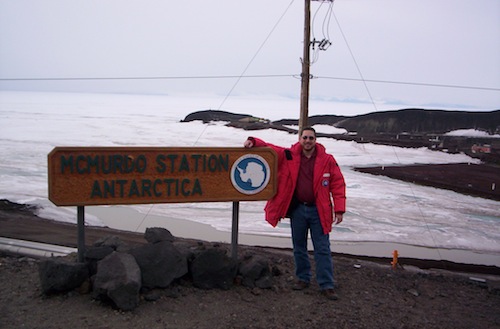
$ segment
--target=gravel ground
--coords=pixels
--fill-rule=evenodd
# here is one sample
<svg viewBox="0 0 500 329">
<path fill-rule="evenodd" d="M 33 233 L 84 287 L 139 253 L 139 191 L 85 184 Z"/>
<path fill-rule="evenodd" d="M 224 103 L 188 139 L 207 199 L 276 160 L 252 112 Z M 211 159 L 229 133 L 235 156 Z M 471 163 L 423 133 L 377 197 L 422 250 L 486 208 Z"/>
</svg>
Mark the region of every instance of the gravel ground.
<svg viewBox="0 0 500 329">
<path fill-rule="evenodd" d="M 42 295 L 38 273 L 39 260 L 20 256 L 0 254 L 0 328 L 148 328 L 341 328 L 500 328 L 500 277 L 496 268 L 485 271 L 496 274 L 462 273 L 431 269 L 424 270 L 407 265 L 393 269 L 387 261 L 378 261 L 334 255 L 338 300 L 330 301 L 321 296 L 318 287 L 314 283 L 305 291 L 295 291 L 291 289 L 293 281 L 293 262 L 291 250 L 239 246 L 240 257 L 248 253 L 267 257 L 274 268 L 274 284 L 272 289 L 250 289 L 237 284 L 230 290 L 203 290 L 194 287 L 188 276 L 177 281 L 168 288 L 156 291 L 151 301 L 150 294 L 142 296 L 139 306 L 134 311 L 126 312 L 115 309 L 110 305 L 93 299 L 90 294 L 81 294 L 77 291 L 49 296 Z M 12 204 L 3 199 L 0 209 L 0 235 L 14 238 L 27 237 L 35 241 L 55 241 L 63 245 L 75 245 L 76 228 L 68 224 L 55 223 L 36 217 L 30 207 Z M 108 235 L 117 235 L 128 243 L 144 243 L 140 234 L 100 228 L 86 228 L 86 241 L 91 243 L 100 237 Z M 421 173 L 430 172 L 420 168 Z M 207 243 L 199 240 L 192 243 Z M 465 266 L 461 270 L 471 270 Z"/>
<path fill-rule="evenodd" d="M 143 296 L 138 307 L 132 311 L 126 312 L 115 309 L 109 304 L 92 299 L 90 294 L 81 294 L 77 291 L 49 296 L 42 295 L 38 274 L 38 260 L 24 257 L 0 257 L 0 328 L 194 328 L 410 328 L 500 328 L 500 290 L 499 281 L 488 281 L 486 285 L 470 279 L 470 275 L 463 275 L 442 271 L 419 270 L 415 268 L 393 269 L 389 266 L 355 259 L 339 257 L 335 259 L 335 271 L 339 301 L 327 301 L 319 292 L 317 285 L 313 284 L 305 291 L 295 291 L 290 288 L 293 281 L 293 262 L 290 252 L 257 248 L 245 249 L 241 252 L 259 253 L 269 258 L 279 275 L 274 277 L 273 289 L 250 289 L 236 284 L 231 290 L 204 290 L 193 287 L 189 278 L 183 278 L 166 289 L 156 291 L 154 301 L 149 301 Z"/>
</svg>

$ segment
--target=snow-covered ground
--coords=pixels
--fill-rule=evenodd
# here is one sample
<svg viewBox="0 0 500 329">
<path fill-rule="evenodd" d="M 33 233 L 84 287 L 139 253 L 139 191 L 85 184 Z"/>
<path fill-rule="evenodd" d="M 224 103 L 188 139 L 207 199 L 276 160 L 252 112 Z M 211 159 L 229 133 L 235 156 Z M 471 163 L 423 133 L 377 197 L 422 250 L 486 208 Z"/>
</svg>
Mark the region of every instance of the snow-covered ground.
<svg viewBox="0 0 500 329">
<path fill-rule="evenodd" d="M 41 205 L 40 215 L 61 221 L 76 222 L 75 207 L 56 207 L 48 200 L 47 155 L 56 146 L 95 146 L 240 147 L 248 136 L 249 132 L 225 126 L 222 122 L 204 124 L 198 121 L 185 123 L 180 122 L 187 114 L 199 110 L 214 108 L 217 102 L 208 97 L 153 96 L 127 95 L 0 92 L 0 197 L 16 202 Z M 342 224 L 334 227 L 332 237 L 335 241 L 354 242 L 358 241 L 391 242 L 449 249 L 462 249 L 500 254 L 500 202 L 460 194 L 450 191 L 416 185 L 383 177 L 354 172 L 354 166 L 377 166 L 440 163 L 478 162 L 466 155 L 437 152 L 424 148 L 412 149 L 319 138 L 318 141 L 326 146 L 328 152 L 333 154 L 341 166 L 347 183 L 348 211 Z M 168 218 L 205 223 L 220 231 L 230 231 L 232 203 L 215 203 L 138 205 L 132 207 L 148 216 L 158 215 Z M 232 98 L 231 107 L 223 110 L 248 114 L 273 120 L 296 117 L 286 100 L 257 98 L 253 100 Z M 289 226 L 286 221 L 274 229 L 265 222 L 263 212 L 264 202 L 241 202 L 239 232 L 264 236 L 289 236 Z M 274 130 L 252 131 L 251 134 L 278 145 L 288 146 L 296 142 L 296 135 Z M 313 114 L 330 114 L 324 104 L 316 106 L 312 102 Z M 325 125 L 316 125 L 318 132 L 339 133 L 338 129 Z M 88 215 L 87 222 L 93 225 L 104 225 L 100 218 Z M 448 134 L 464 134 L 464 132 L 451 132 Z"/>
</svg>

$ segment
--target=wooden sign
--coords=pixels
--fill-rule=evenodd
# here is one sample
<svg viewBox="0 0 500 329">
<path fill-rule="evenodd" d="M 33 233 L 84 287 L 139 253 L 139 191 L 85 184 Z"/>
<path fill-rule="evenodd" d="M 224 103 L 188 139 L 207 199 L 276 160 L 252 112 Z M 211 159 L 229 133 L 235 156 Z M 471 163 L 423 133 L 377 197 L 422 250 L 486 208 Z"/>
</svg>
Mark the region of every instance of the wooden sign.
<svg viewBox="0 0 500 329">
<path fill-rule="evenodd" d="M 68 206 L 165 203 L 268 200 L 276 194 L 277 157 L 275 151 L 269 148 L 171 148 L 149 147 L 56 147 L 48 156 L 48 169 L 49 199 L 57 206 Z"/>
</svg>

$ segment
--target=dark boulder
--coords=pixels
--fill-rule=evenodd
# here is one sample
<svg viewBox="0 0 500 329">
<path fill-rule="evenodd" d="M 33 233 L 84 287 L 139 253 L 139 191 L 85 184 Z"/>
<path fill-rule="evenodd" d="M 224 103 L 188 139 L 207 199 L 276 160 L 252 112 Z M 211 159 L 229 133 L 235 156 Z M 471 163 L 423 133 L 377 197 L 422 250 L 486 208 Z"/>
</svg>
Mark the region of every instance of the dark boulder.
<svg viewBox="0 0 500 329">
<path fill-rule="evenodd" d="M 113 250 L 123 252 L 127 251 L 128 248 L 126 243 L 117 236 L 111 235 L 110 236 L 106 236 L 96 241 L 93 245 L 95 247 L 111 247 Z"/>
<path fill-rule="evenodd" d="M 130 250 L 130 254 L 134 256 L 142 272 L 142 285 L 146 288 L 165 288 L 171 284 L 174 280 L 183 276 L 188 273 L 188 267 L 186 257 L 180 253 L 172 243 L 167 241 L 164 241 L 153 244 L 149 244 Z"/>
<path fill-rule="evenodd" d="M 89 271 L 86 264 L 67 260 L 63 258 L 49 258 L 42 260 L 39 264 L 39 275 L 41 283 L 42 291 L 45 294 L 65 292 L 72 290 L 81 286 L 85 281 L 89 279 Z"/>
<path fill-rule="evenodd" d="M 85 261 L 87 264 L 90 272 L 90 276 L 92 276 L 96 274 L 97 270 L 97 263 L 113 252 L 116 251 L 110 246 L 99 246 L 97 247 L 93 246 L 88 248 L 85 252 L 84 257 Z"/>
<path fill-rule="evenodd" d="M 164 228 L 155 227 L 153 228 L 147 228 L 145 232 L 145 238 L 148 242 L 153 244 L 159 242 L 165 241 L 172 242 L 175 240 L 174 236 L 172 235 L 170 231 Z"/>
<path fill-rule="evenodd" d="M 139 293 L 141 286 L 141 272 L 139 267 L 133 256 L 129 254 L 117 252 L 114 252 L 98 262 L 98 268 L 94 280 L 94 285 L 93 294 L 94 298 L 110 299 L 118 308 L 126 311 L 131 310 L 137 307 L 139 302 Z"/>
<path fill-rule="evenodd" d="M 242 284 L 247 287 L 253 288 L 256 287 L 260 288 L 265 289 L 271 288 L 273 283 L 272 276 L 268 259 L 264 257 L 256 255 L 246 256 L 242 261 L 239 266 L 239 273 L 242 279 Z"/>
</svg>

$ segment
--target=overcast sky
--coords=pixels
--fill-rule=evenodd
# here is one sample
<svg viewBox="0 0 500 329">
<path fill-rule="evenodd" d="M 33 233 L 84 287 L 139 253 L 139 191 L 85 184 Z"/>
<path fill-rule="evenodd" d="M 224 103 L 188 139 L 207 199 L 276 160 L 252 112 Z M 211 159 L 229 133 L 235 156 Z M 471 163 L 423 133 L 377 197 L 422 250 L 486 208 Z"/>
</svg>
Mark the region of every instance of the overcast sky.
<svg viewBox="0 0 500 329">
<path fill-rule="evenodd" d="M 155 0 L 0 0 L 0 89 L 5 90 L 18 90 L 155 93 L 174 94 L 181 93 L 229 95 L 277 95 L 299 99 L 304 19 L 304 0 L 205 0 L 177 1 Z M 328 49 L 310 53 L 315 60 L 311 68 L 310 99 L 374 102 L 382 110 L 385 104 L 398 104 L 431 108 L 452 107 L 467 109 L 491 110 L 500 108 L 500 0 L 336 0 L 329 12 L 330 2 L 312 1 L 313 35 L 318 41 L 326 37 L 332 44 Z M 7 79 L 42 79 L 46 78 L 101 79 L 58 81 L 12 81 Z M 100 78 L 154 78 L 142 79 L 105 80 Z"/>
</svg>

